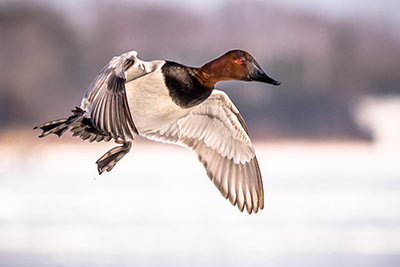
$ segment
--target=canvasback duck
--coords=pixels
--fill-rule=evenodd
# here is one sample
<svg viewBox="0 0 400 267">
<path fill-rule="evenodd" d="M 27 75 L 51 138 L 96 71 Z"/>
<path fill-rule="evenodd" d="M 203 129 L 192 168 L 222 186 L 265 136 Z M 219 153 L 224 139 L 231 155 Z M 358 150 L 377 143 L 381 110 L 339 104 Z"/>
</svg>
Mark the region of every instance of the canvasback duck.
<svg viewBox="0 0 400 267">
<path fill-rule="evenodd" d="M 80 108 L 76 107 L 68 118 L 51 121 L 35 127 L 44 130 L 39 137 L 44 137 L 52 133 L 60 136 L 69 129 L 74 135 L 90 142 L 110 141 L 112 139 L 121 146 L 114 147 L 103 155 L 97 162 L 98 172 L 111 171 L 118 161 L 130 151 L 134 136 L 140 135 L 150 139 L 184 146 L 195 152 L 206 170 L 208 176 L 224 197 L 243 211 L 245 206 L 248 213 L 256 212 L 264 206 L 263 184 L 257 158 L 244 120 L 228 96 L 224 92 L 214 89 L 216 82 L 230 80 L 255 81 L 277 85 L 281 83 L 266 75 L 254 58 L 247 52 L 240 50 L 232 50 L 198 68 L 186 66 L 175 62 L 163 60 L 143 61 L 137 58 L 137 51 L 132 51 L 113 58 L 98 74 L 85 93 Z"/>
</svg>

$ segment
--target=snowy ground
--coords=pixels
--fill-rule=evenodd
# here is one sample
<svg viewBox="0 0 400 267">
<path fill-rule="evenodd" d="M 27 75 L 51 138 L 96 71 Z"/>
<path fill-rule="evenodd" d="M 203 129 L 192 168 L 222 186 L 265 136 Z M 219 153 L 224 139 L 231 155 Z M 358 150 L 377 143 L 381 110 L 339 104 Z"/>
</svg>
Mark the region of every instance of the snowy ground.
<svg viewBox="0 0 400 267">
<path fill-rule="evenodd" d="M 255 144 L 263 176 L 266 201 L 264 210 L 255 215 L 240 212 L 221 196 L 209 180 L 194 154 L 182 148 L 164 144 L 139 141 L 135 143 L 131 151 L 111 172 L 99 176 L 94 163 L 113 144 L 89 144 L 76 139 L 50 138 L 25 140 L 22 136 L 3 135 L 0 144 L 0 266 L 272 266 L 400 266 L 400 151 L 380 148 L 368 143 L 328 142 L 284 142 Z"/>
</svg>

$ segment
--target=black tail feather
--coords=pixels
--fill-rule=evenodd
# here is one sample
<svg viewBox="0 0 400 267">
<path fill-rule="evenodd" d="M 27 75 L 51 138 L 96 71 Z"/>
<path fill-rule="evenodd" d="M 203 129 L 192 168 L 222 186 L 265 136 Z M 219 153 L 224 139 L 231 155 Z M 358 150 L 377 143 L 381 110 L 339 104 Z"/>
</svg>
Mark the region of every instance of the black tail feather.
<svg viewBox="0 0 400 267">
<path fill-rule="evenodd" d="M 38 126 L 34 127 L 34 129 L 38 129 L 39 128 L 44 131 L 42 133 L 39 137 L 41 138 L 46 136 L 50 134 L 51 133 L 53 133 L 59 136 L 60 137 L 68 128 L 65 124 L 67 120 L 68 119 L 58 119 L 60 120 L 56 120 L 48 122 Z M 54 129 L 57 128 L 57 130 Z"/>
<path fill-rule="evenodd" d="M 83 110 L 77 107 L 76 106 L 76 110 L 72 110 L 73 115 L 66 119 L 65 118 L 57 120 L 54 120 L 35 127 L 32 129 L 36 129 L 40 128 L 43 132 L 39 137 L 41 138 L 46 136 L 52 133 L 58 135 L 59 137 L 68 130 L 69 126 L 84 114 Z"/>
<path fill-rule="evenodd" d="M 73 132 L 73 136 L 78 136 L 82 139 L 91 142 L 96 141 L 98 142 L 103 141 L 107 142 L 113 139 L 112 135 L 101 132 L 94 127 L 92 122 L 89 118 L 85 116 L 85 111 L 77 107 L 72 111 L 73 115 L 67 118 L 51 121 L 35 127 L 34 128 L 43 130 L 42 134 L 38 137 L 42 138 L 50 134 L 54 134 L 60 137 L 63 134 L 69 129 Z M 110 150 L 106 153 L 96 162 L 99 174 L 101 174 L 105 171 L 111 171 L 118 161 L 126 155 L 131 150 L 132 143 L 119 139 L 115 139 L 115 143 L 121 143 L 124 145 L 115 147 Z"/>
<path fill-rule="evenodd" d="M 73 136 L 78 136 L 84 140 L 89 139 L 90 143 L 96 140 L 98 142 L 103 141 L 103 140 L 107 142 L 113 138 L 109 135 L 99 131 L 94 127 L 90 119 L 84 116 L 85 111 L 78 107 L 71 111 L 74 114 L 66 119 L 54 120 L 35 127 L 33 128 L 36 129 L 40 128 L 44 132 L 38 137 L 44 137 L 50 134 L 54 134 L 60 137 L 63 134 L 69 129 L 73 132 Z"/>
</svg>

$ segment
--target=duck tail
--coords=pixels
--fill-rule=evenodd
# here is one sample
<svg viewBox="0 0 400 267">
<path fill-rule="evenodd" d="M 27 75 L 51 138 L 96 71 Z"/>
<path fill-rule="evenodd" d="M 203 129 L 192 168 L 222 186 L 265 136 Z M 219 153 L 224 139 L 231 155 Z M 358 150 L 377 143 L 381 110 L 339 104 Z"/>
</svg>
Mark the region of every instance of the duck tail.
<svg viewBox="0 0 400 267">
<path fill-rule="evenodd" d="M 83 119 L 83 114 L 86 112 L 81 109 L 77 107 L 76 106 L 76 110 L 72 110 L 73 115 L 67 118 L 60 119 L 51 121 L 34 127 L 34 129 L 38 129 L 39 128 L 43 131 L 41 135 L 39 137 L 41 138 L 53 133 L 60 137 L 63 134 L 67 131 L 70 126 L 73 126 L 73 124 Z"/>
<path fill-rule="evenodd" d="M 60 137 L 69 129 L 73 132 L 73 136 L 78 136 L 82 139 L 91 142 L 96 141 L 98 142 L 103 141 L 107 142 L 112 139 L 111 135 L 104 134 L 96 129 L 89 118 L 85 116 L 85 111 L 80 108 L 76 107 L 76 109 L 72 111 L 73 115 L 67 118 L 55 120 L 37 126 L 33 128 L 43 130 L 42 134 L 38 137 L 45 137 L 51 134 L 54 134 Z M 130 151 L 133 142 L 116 139 L 115 143 L 121 143 L 124 145 L 115 147 L 103 155 L 96 163 L 98 166 L 98 171 L 100 175 L 105 171 L 110 172 L 118 161 Z"/>
<path fill-rule="evenodd" d="M 75 110 L 72 110 L 73 115 L 67 118 L 60 119 L 51 121 L 37 126 L 33 128 L 36 129 L 40 128 L 43 131 L 39 138 L 45 137 L 50 134 L 55 134 L 60 137 L 63 134 L 69 129 L 73 132 L 73 136 L 77 136 L 84 140 L 88 140 L 90 142 L 94 141 L 99 142 L 103 141 L 107 142 L 111 140 L 112 136 L 96 129 L 93 124 L 89 118 L 85 116 L 85 111 L 78 107 L 76 107 Z M 117 143 L 121 140 L 116 140 Z"/>
</svg>

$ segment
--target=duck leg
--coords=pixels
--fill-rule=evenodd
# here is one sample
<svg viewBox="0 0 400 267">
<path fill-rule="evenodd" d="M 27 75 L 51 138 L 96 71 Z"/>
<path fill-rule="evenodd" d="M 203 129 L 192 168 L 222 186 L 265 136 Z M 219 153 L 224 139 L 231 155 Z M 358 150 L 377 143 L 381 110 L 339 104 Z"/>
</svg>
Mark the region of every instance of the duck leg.
<svg viewBox="0 0 400 267">
<path fill-rule="evenodd" d="M 107 152 L 100 158 L 96 161 L 97 167 L 98 165 L 98 170 L 99 174 L 101 174 L 105 171 L 109 172 L 110 171 L 111 171 L 118 161 L 124 157 L 130 150 L 132 145 L 132 142 L 124 142 L 122 146 L 118 146 L 113 148 Z"/>
</svg>

